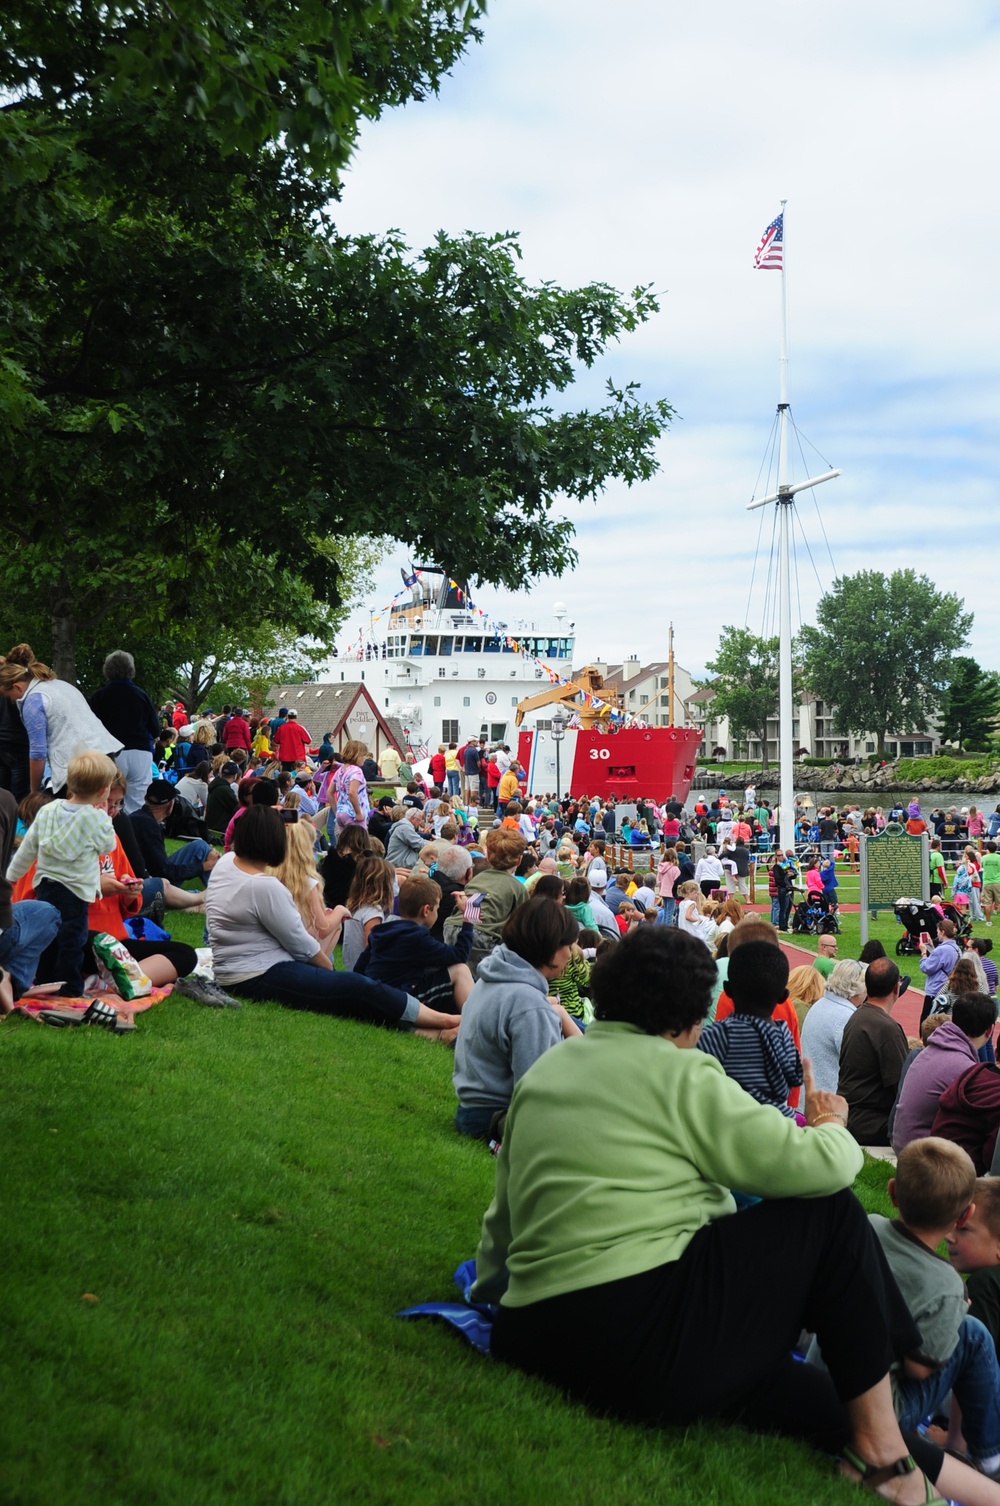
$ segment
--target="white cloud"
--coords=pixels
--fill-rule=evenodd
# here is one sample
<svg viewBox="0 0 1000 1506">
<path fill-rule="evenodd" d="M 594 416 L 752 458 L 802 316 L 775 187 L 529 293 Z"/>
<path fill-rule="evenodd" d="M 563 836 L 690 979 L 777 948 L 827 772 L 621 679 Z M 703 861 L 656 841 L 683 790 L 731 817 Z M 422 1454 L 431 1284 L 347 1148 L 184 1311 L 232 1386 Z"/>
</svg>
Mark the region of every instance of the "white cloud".
<svg viewBox="0 0 1000 1506">
<path fill-rule="evenodd" d="M 997 72 L 1000 34 L 995 6 L 970 0 L 940 5 L 806 7 L 782 0 L 764 10 L 723 0 L 710 7 L 667 7 L 654 0 L 503 0 L 485 21 L 485 37 L 444 84 L 440 99 L 394 113 L 365 131 L 338 216 L 345 232 L 401 228 L 413 246 L 428 243 L 438 228 L 521 231 L 526 276 L 572 285 L 592 280 L 665 289 L 661 314 L 582 383 L 577 401 L 594 401 L 598 378 L 641 379 L 647 396 L 667 396 L 681 415 L 660 447 L 663 471 L 641 488 L 611 487 L 598 504 L 567 509 L 577 528 L 580 567 L 562 581 L 545 580 L 498 615 L 545 614 L 561 598 L 577 622 L 579 658 L 662 657 L 671 619 L 680 660 L 696 670 L 712 655 L 723 622 L 762 621 L 763 600 L 747 601 L 760 518 L 744 511 L 766 446 L 777 395 L 778 276 L 752 271 L 752 250 L 783 195 L 788 197 L 793 410 L 804 432 L 845 475 L 816 493 L 838 572 L 913 566 L 976 611 L 972 649 L 987 665 L 999 665 L 993 534 L 998 502 L 996 245 L 999 241 Z M 799 510 L 824 589 L 833 576 L 811 498 Z M 804 552 L 798 565 L 802 617 L 809 621 L 820 589 Z M 386 600 L 397 587 L 398 573 L 379 576 Z M 502 599 L 484 588 L 484 607 Z"/>
</svg>

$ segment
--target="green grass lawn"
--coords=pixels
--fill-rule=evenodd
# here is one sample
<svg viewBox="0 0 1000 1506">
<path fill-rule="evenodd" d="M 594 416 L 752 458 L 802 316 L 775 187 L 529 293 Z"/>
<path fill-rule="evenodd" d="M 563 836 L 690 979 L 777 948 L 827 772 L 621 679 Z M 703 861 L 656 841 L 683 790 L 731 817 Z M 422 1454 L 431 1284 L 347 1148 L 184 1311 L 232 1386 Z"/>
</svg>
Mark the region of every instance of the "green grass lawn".
<svg viewBox="0 0 1000 1506">
<path fill-rule="evenodd" d="M 891 911 L 880 911 L 875 919 L 868 915 L 868 937 L 881 940 L 890 956 L 895 956 L 896 941 L 906 933 Z M 857 911 L 849 913 L 842 909 L 839 916 L 840 926 L 839 957 L 857 957 L 861 947 L 861 916 Z M 850 904 L 858 905 L 860 898 L 860 884 L 858 875 L 850 872 L 846 864 L 837 863 L 838 885 L 837 896 L 841 907 Z M 901 960 L 902 970 L 911 974 L 916 981 L 915 986 L 921 987 L 917 957 L 912 955 Z M 796 944 L 815 953 L 817 946 L 816 937 L 795 935 L 788 938 Z M 767 905 L 766 875 L 757 882 L 755 903 Z M 973 924 L 973 935 L 991 937 L 994 931 L 981 921 Z M 948 876 L 950 881 L 953 871 L 949 867 Z"/>
<path fill-rule="evenodd" d="M 231 1503 L 294 1506 L 347 1502 L 556 1503 L 632 1506 L 647 1502 L 822 1503 L 859 1499 L 824 1462 L 794 1444 L 712 1427 L 661 1434 L 593 1418 L 544 1386 L 480 1357 L 442 1325 L 394 1319 L 399 1307 L 452 1294 L 451 1271 L 476 1249 L 480 1218 L 491 1196 L 494 1164 L 485 1149 L 454 1134 L 450 1053 L 422 1040 L 261 1004 L 217 1012 L 178 998 L 141 1014 L 135 1034 L 118 1038 L 96 1030 L 55 1031 L 18 1018 L 0 1026 L 6 1085 L 1 1111 L 4 1154 L 0 1500 L 26 1506 Z M 869 1163 L 858 1187 L 867 1204 L 883 1209 L 887 1164 Z M 191 917 L 175 929 L 196 942 L 202 922 Z M 794 1253 L 775 1253 L 775 1280 Z"/>
</svg>

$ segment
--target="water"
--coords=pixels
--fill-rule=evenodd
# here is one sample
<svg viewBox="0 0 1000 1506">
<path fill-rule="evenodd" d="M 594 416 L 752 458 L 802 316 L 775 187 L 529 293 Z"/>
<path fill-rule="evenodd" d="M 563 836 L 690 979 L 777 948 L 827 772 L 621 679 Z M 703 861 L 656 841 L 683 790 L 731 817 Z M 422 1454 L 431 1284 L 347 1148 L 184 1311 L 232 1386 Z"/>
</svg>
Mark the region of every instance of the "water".
<svg viewBox="0 0 1000 1506">
<path fill-rule="evenodd" d="M 849 804 L 857 804 L 863 811 L 873 804 L 876 810 L 881 806 L 885 816 L 897 802 L 907 807 L 914 799 L 919 802 L 924 817 L 936 807 L 947 808 L 954 803 L 959 809 L 975 805 L 980 812 L 991 813 L 1000 805 L 998 794 L 977 795 L 964 791 L 945 790 L 941 791 L 886 792 L 818 791 L 796 791 L 800 801 L 811 801 L 813 810 L 830 805 L 839 811 Z M 689 808 L 698 796 L 706 798 L 708 804 L 718 792 L 718 786 L 713 785 L 707 789 L 692 789 L 686 803 Z M 742 800 L 745 785 L 731 782 L 722 785 L 731 799 Z M 761 789 L 757 796 L 773 808 L 778 802 L 778 790 Z"/>
</svg>

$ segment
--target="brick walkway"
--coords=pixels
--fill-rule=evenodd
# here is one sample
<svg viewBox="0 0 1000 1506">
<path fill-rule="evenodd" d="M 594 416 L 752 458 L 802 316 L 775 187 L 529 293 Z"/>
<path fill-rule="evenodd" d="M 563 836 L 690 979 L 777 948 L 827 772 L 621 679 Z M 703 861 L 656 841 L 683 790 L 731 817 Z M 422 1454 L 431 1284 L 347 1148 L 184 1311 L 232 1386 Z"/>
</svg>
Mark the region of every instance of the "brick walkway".
<svg viewBox="0 0 1000 1506">
<path fill-rule="evenodd" d="M 911 987 L 898 999 L 893 1011 L 893 1016 L 902 1026 L 908 1036 L 917 1037 L 924 996 L 923 989 Z M 780 944 L 789 960 L 790 969 L 800 965 L 811 965 L 815 958 L 815 954 L 779 937 Z"/>
</svg>

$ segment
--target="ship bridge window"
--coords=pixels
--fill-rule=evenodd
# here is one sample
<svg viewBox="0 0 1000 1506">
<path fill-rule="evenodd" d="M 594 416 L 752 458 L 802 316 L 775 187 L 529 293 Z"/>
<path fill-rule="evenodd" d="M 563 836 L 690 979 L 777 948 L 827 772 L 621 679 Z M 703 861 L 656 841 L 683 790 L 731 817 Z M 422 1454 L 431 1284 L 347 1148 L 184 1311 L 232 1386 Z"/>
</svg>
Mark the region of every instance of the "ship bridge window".
<svg viewBox="0 0 1000 1506">
<path fill-rule="evenodd" d="M 500 645 L 501 651 L 504 653 L 513 653 L 514 650 L 510 642 L 501 640 Z"/>
<path fill-rule="evenodd" d="M 482 651 L 483 642 L 481 638 L 466 636 L 464 640 L 464 651 L 477 653 Z M 455 641 L 457 646 L 458 640 Z"/>
<path fill-rule="evenodd" d="M 501 640 L 497 637 L 484 639 L 483 650 L 486 653 L 499 653 L 501 649 Z"/>
<path fill-rule="evenodd" d="M 451 655 L 453 651 L 453 637 L 449 635 L 440 637 L 439 653 L 442 655 Z"/>
<path fill-rule="evenodd" d="M 424 642 L 423 638 L 416 635 L 412 637 L 410 645 L 410 653 L 415 656 L 421 656 L 424 651 Z"/>
<path fill-rule="evenodd" d="M 424 654 L 428 656 L 436 656 L 438 653 L 438 637 L 429 635 L 424 639 Z"/>
</svg>

